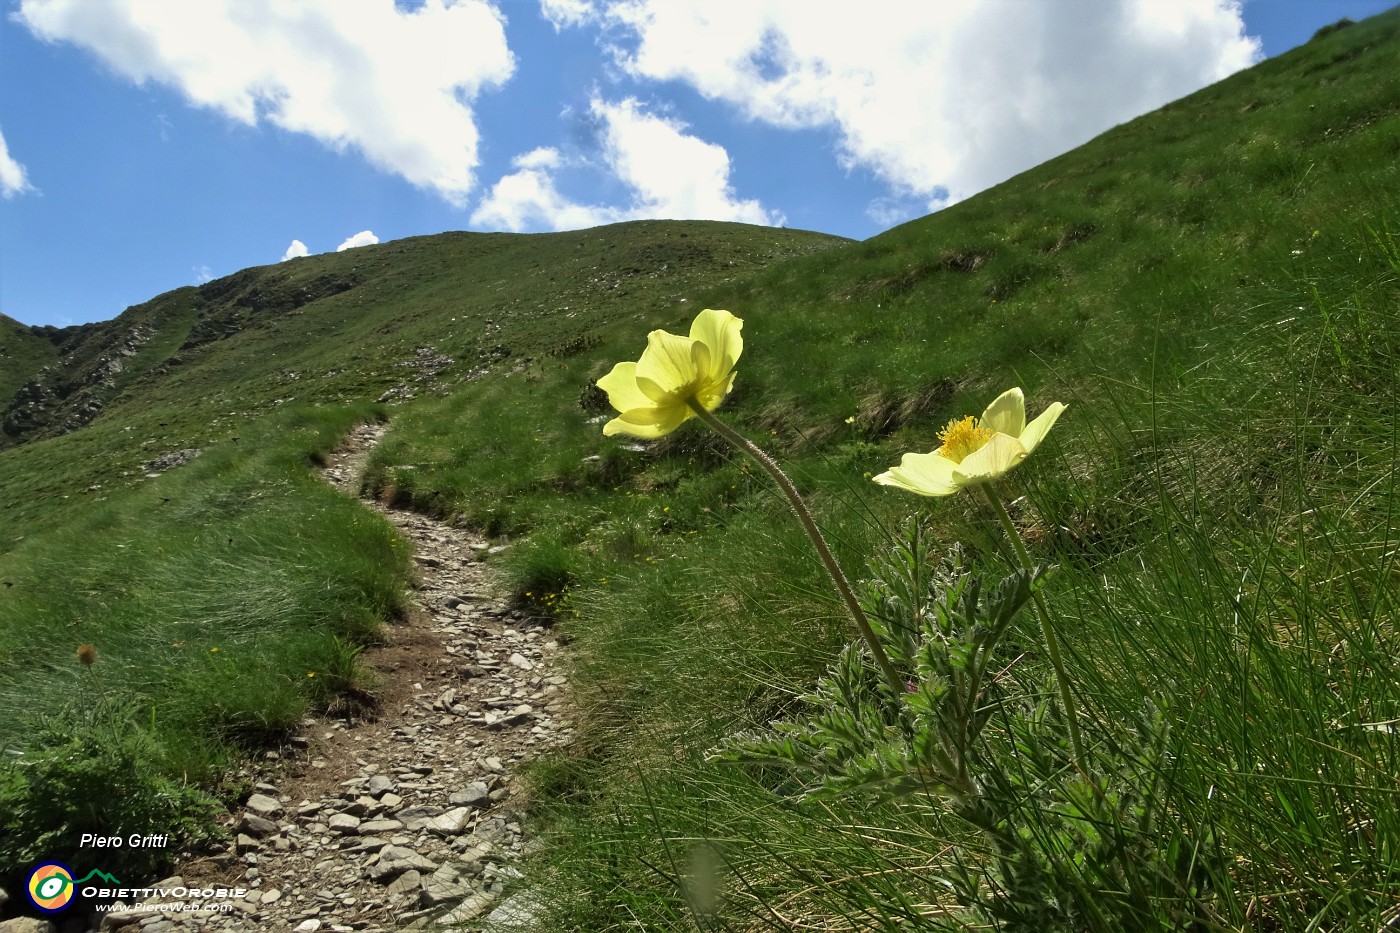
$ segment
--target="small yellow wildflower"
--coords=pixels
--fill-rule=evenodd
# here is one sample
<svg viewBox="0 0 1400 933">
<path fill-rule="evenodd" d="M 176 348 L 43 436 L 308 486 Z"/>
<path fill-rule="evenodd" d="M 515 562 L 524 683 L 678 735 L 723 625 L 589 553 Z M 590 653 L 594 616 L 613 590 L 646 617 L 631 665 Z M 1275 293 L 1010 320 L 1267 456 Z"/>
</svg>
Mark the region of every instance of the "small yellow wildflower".
<svg viewBox="0 0 1400 933">
<path fill-rule="evenodd" d="M 742 351 L 741 320 L 725 310 L 705 309 L 695 318 L 687 338 L 656 329 L 650 333 L 647 347 L 639 361 L 619 363 L 596 384 L 607 393 L 610 403 L 620 414 L 604 426 L 604 435 L 625 434 L 646 439 L 658 438 L 671 432 L 695 414 L 690 405 L 695 402 L 709 412 L 718 406 L 731 389 L 734 379 L 734 366 Z"/>
<path fill-rule="evenodd" d="M 951 495 L 963 487 L 977 485 L 997 478 L 1016 466 L 1037 447 L 1066 408 L 1063 403 L 1054 402 L 1032 422 L 1026 424 L 1024 396 L 1019 387 L 1002 394 L 987 407 L 980 419 L 970 416 L 950 422 L 938 436 L 943 445 L 929 454 L 904 454 L 899 465 L 875 477 L 873 481 L 925 496 Z"/>
</svg>

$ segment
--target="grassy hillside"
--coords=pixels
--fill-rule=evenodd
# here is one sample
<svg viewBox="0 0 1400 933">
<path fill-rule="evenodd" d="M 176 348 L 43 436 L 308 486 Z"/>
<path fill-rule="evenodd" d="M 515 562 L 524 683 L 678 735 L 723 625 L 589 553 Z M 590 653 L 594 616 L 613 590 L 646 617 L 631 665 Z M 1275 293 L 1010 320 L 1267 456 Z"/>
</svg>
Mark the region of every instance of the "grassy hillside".
<svg viewBox="0 0 1400 933">
<path fill-rule="evenodd" d="M 805 233 L 715 224 L 641 223 L 552 236 L 446 235 L 291 261 L 163 296 L 105 326 L 106 342 L 57 341 L 56 387 L 91 372 L 122 327 L 155 320 L 140 363 L 113 377 L 94 420 L 66 435 L 35 427 L 0 454 L 0 579 L 0 695 L 37 698 L 0 741 L 23 756 L 0 775 L 0 801 L 29 816 L 0 827 L 0 850 L 18 858 L 83 817 L 35 803 L 90 729 L 116 727 L 122 739 L 83 773 L 109 775 L 144 760 L 129 821 L 200 820 L 189 782 L 209 781 L 230 749 L 276 736 L 310 702 L 305 669 L 346 690 L 363 687 L 353 653 L 398 608 L 408 572 L 387 528 L 313 482 L 308 464 L 357 418 L 391 418 L 368 481 L 376 492 L 513 540 L 505 568 L 520 602 L 556 615 L 574 647 L 585 719 L 576 748 L 536 770 L 537 821 L 550 839 L 535 869 L 556 929 L 1377 929 L 1400 916 L 1395 774 L 1400 773 L 1395 474 L 1400 356 L 1400 10 L 1332 33 L 1133 122 L 964 203 L 857 244 Z M 973 494 L 917 500 L 868 481 L 1013 384 L 1025 387 L 1032 416 L 1054 399 L 1071 406 L 1046 442 L 1004 485 L 1033 560 L 1057 567 L 1041 594 L 1062 640 L 1087 751 L 1074 761 L 1047 651 L 1029 610 L 1002 642 L 976 767 L 1002 838 L 941 795 L 799 797 L 812 776 L 776 765 L 733 765 L 709 754 L 729 736 L 814 710 L 813 688 L 854 632 L 795 521 L 759 471 L 696 423 L 645 445 L 600 434 L 611 409 L 592 383 L 618 361 L 637 359 L 653 326 L 682 332 L 700 307 L 726 307 L 744 319 L 745 350 L 721 417 L 779 458 L 810 501 L 845 570 L 870 594 L 900 575 L 891 558 L 911 514 L 922 519 L 933 553 L 961 541 L 971 567 L 996 579 L 1016 565 L 995 522 Z M 151 459 L 194 446 L 204 452 L 188 465 L 148 480 Z M 8 333 L 4 346 L 37 362 L 44 347 Z M 83 669 L 72 651 L 90 641 L 103 660 Z"/>
<path fill-rule="evenodd" d="M 43 335 L 0 313 L 0 361 L 4 362 L 0 369 L 0 397 L 8 399 L 43 367 L 54 362 L 57 357 L 57 350 Z"/>
<path fill-rule="evenodd" d="M 11 403 L 10 417 L 26 428 L 6 436 L 11 449 L 0 451 L 0 496 L 15 505 L 0 533 L 0 553 L 31 529 L 61 522 L 85 509 L 87 501 L 143 483 L 149 462 L 184 449 L 235 443 L 245 426 L 289 404 L 321 406 L 364 401 L 399 402 L 421 394 L 443 395 L 488 373 L 509 371 L 542 359 L 575 356 L 593 344 L 596 330 L 619 318 L 675 306 L 699 287 L 720 282 L 768 262 L 847 243 L 829 235 L 718 223 L 638 222 L 576 233 L 533 235 L 459 233 L 417 238 L 249 269 L 196 288 L 182 288 L 130 309 L 115 320 L 56 334 L 59 359 L 42 378 L 41 404 L 24 395 Z M 28 348 L 37 337 L 16 326 L 13 339 Z"/>
<path fill-rule="evenodd" d="M 1175 928 L 1169 917 L 1195 916 L 1205 929 L 1370 929 L 1400 904 L 1390 852 L 1396 755 L 1395 408 L 1400 212 L 1400 72 L 1396 68 L 1398 13 L 1344 29 L 1129 124 L 960 205 L 841 250 L 783 263 L 705 293 L 661 322 L 682 334 L 696 306 L 727 307 L 745 319 L 746 350 L 723 416 L 779 457 L 810 497 L 849 574 L 872 575 L 867 559 L 890 548 L 903 515 L 923 515 L 938 546 L 965 541 L 981 567 L 1006 567 L 998 534 L 974 496 L 919 501 L 867 483 L 907 451 L 929 451 L 947 420 L 978 411 L 1006 386 L 1024 385 L 1034 412 L 1054 398 L 1071 403 L 1061 427 L 1009 484 L 1037 559 L 1060 567 L 1045 596 L 1061 625 L 1092 743 L 1118 781 L 1131 767 L 1110 753 L 1162 741 L 1137 784 L 1116 791 L 1167 814 L 1144 844 L 1160 859 L 1185 858 L 1136 901 L 1108 897 L 1121 874 L 1071 857 L 1090 844 L 1033 816 L 1065 805 L 1050 792 L 1073 767 L 1055 753 L 1037 763 L 1047 798 L 1023 798 L 1025 832 L 1062 848 L 1058 896 L 1074 919 L 1040 916 L 1023 929 Z M 503 533 L 529 533 L 510 561 L 520 599 L 562 609 L 579 655 L 590 725 L 575 754 L 540 773 L 558 847 L 550 852 L 559 929 L 932 928 L 957 902 L 944 880 L 981 870 L 984 892 L 1005 885 L 984 859 L 958 865 L 980 836 L 928 797 L 875 804 L 863 797 L 798 806 L 786 772 L 713 763 L 706 754 L 727 736 L 811 708 L 803 698 L 853 631 L 795 523 L 759 472 L 696 424 L 641 449 L 598 430 L 610 412 L 588 383 L 641 352 L 648 324 L 636 323 L 581 359 L 529 369 L 525 385 L 495 379 L 403 412 L 374 462 L 381 490 Z M 1049 668 L 1031 627 L 1005 656 L 1037 698 Z M 688 879 L 705 860 L 717 866 L 721 908 L 700 910 Z M 999 734 L 1014 737 L 1021 707 L 1007 705 Z M 970 909 L 947 920 L 956 929 L 976 916 Z"/>
<path fill-rule="evenodd" d="M 11 873 L 39 858 L 86 859 L 72 844 L 82 831 L 208 829 L 201 788 L 214 789 L 231 756 L 287 734 L 308 706 L 363 701 L 369 687 L 354 658 L 400 612 L 411 575 L 404 548 L 386 524 L 316 479 L 314 463 L 358 422 L 547 360 L 565 359 L 590 347 L 592 329 L 680 302 L 699 285 L 718 283 L 766 262 L 842 245 L 840 237 L 732 224 L 647 222 L 543 236 L 445 234 L 292 261 L 162 295 L 109 322 L 43 333 L 6 321 L 4 350 L 40 389 L 21 393 L 10 409 L 26 416 L 0 452 L 0 582 L 0 708 L 24 713 L 0 717 L 0 865 Z M 93 645 L 99 661 L 84 668 L 74 652 Z M 14 891 L 18 879 L 7 873 L 0 885 Z"/>
</svg>

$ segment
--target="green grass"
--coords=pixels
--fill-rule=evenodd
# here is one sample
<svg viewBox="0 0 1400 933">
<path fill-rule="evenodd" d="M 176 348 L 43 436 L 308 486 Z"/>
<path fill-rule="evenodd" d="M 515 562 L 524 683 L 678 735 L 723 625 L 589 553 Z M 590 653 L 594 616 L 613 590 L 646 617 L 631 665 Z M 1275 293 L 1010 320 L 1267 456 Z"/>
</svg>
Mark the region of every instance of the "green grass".
<svg viewBox="0 0 1400 933">
<path fill-rule="evenodd" d="M 291 408 L 247 427 L 238 443 L 228 442 L 136 489 L 118 491 L 89 505 L 81 518 L 48 534 L 28 536 L 0 561 L 6 599 L 0 603 L 0 704 L 15 712 L 0 723 L 5 790 L 0 790 L 0 861 L 17 868 L 31 859 L 37 817 L 24 818 L 23 800 L 41 791 L 33 757 L 41 753 L 36 736 L 85 728 L 109 733 L 109 741 L 87 747 L 96 755 L 139 747 L 146 795 L 167 799 L 166 785 L 193 788 L 216 785 L 234 753 L 287 737 L 310 709 L 369 700 L 373 685 L 355 662 L 359 647 L 377 639 L 381 624 L 403 611 L 411 571 L 406 546 L 383 519 L 332 489 L 315 474 L 314 460 L 336 445 L 352 425 L 376 413 L 363 405 L 333 409 Z M 144 793 L 89 799 L 81 828 L 65 812 L 42 813 L 49 858 L 71 854 L 81 829 L 127 825 L 131 808 L 145 806 Z M 97 663 L 85 668 L 75 654 L 85 644 L 96 650 Z M 67 757 L 73 769 L 102 765 Z"/>
<path fill-rule="evenodd" d="M 355 652 L 397 608 L 409 571 L 388 528 L 311 476 L 309 463 L 357 420 L 389 413 L 392 428 L 370 462 L 370 491 L 513 541 L 503 560 L 508 587 L 521 603 L 555 615 L 572 646 L 582 719 L 574 749 L 535 768 L 536 825 L 552 843 L 531 867 L 559 929 L 968 929 L 972 915 L 945 881 L 987 871 L 977 834 L 932 800 L 797 802 L 791 772 L 713 762 L 705 754 L 730 734 L 801 714 L 803 696 L 853 633 L 787 507 L 752 466 L 693 423 L 649 445 L 600 435 L 610 409 L 591 384 L 619 360 L 637 359 L 653 326 L 682 331 L 701 307 L 726 307 L 744 319 L 745 353 L 720 416 L 779 457 L 812 503 L 844 567 L 857 578 L 910 512 L 927 516 L 940 543 L 963 542 L 981 567 L 1005 570 L 999 532 L 972 496 L 917 501 L 868 482 L 907 451 L 932 449 L 939 427 L 1021 384 L 1035 413 L 1052 399 L 1071 405 L 1047 443 L 1012 475 L 1016 519 L 1038 559 L 1059 565 L 1047 588 L 1096 762 L 1120 760 L 1149 704 L 1163 713 L 1166 750 L 1120 782 L 1152 781 L 1164 803 L 1132 844 L 1172 861 L 1196 889 L 1159 891 L 1148 915 L 1090 918 L 1082 929 L 1161 928 L 1172 911 L 1193 911 L 1200 930 L 1377 930 L 1400 911 L 1397 826 L 1396 499 L 1400 189 L 1400 11 L 1325 36 L 1128 124 L 979 196 L 861 243 L 737 225 L 650 222 L 536 237 L 452 233 L 251 270 L 140 306 L 161 326 L 91 426 L 61 436 L 27 435 L 0 454 L 0 578 L 13 583 L 0 607 L 0 690 L 60 724 L 112 700 L 127 743 L 164 747 L 145 785 L 210 777 L 232 749 L 276 735 L 309 708 L 356 690 Z M 990 728 L 986 752 L 1010 775 L 1063 790 L 1055 744 L 1009 705 Z M 1039 697 L 1049 671 L 1034 629 L 1007 638 L 1008 680 Z M 1094 905 L 1103 878 L 1065 854 L 1065 900 Z M 76 378 L 119 328 L 77 332 L 63 378 Z M 1029 794 L 1016 815 L 1030 835 L 1060 846 L 1053 815 Z M 157 480 L 143 479 L 145 460 L 192 445 L 205 454 Z M 0 737 L 38 766 L 49 752 L 27 720 Z M 409 366 L 421 346 L 454 360 L 422 383 Z M 372 404 L 400 381 L 417 390 L 412 402 Z M 78 644 L 95 643 L 101 660 L 87 673 L 72 656 Z M 48 351 L 19 333 L 30 364 Z"/>
<path fill-rule="evenodd" d="M 40 334 L 4 315 L 0 315 L 0 360 L 3 364 L 0 368 L 0 399 L 9 399 L 44 366 L 53 362 L 57 357 L 56 348 Z"/>
<path fill-rule="evenodd" d="M 1395 381 L 1400 328 L 1382 312 L 1400 297 L 1400 265 L 1358 237 L 1358 271 L 1314 296 L 1316 282 L 1300 276 L 1293 284 L 1306 312 L 1161 385 L 1090 374 L 1084 382 L 1116 405 L 1074 395 L 1062 426 L 1013 478 L 1027 498 L 1019 516 L 1041 559 L 1060 565 L 1048 590 L 1095 745 L 1113 741 L 1151 699 L 1171 724 L 1161 778 L 1167 793 L 1160 845 L 1196 839 L 1201 872 L 1211 880 L 1205 929 L 1372 929 L 1400 907 L 1400 877 L 1395 876 L 1397 676 L 1396 447 Z M 936 881 L 956 864 L 947 846 L 967 833 L 927 801 L 874 809 L 860 801 L 820 807 L 791 802 L 789 778 L 705 761 L 704 752 L 730 733 L 787 716 L 850 629 L 789 514 L 767 491 L 755 490 L 745 513 L 700 536 L 677 539 L 653 524 L 643 534 L 660 562 L 622 561 L 605 549 L 572 569 L 580 584 L 570 595 L 588 729 L 573 755 L 538 770 L 556 847 L 549 854 L 560 928 L 786 928 L 797 920 L 832 929 L 933 928 L 952 903 Z M 884 547 L 893 518 L 907 511 L 930 515 L 944 541 L 966 540 L 980 560 L 999 565 L 991 521 L 970 498 L 924 503 L 871 487 L 826 501 L 825 524 L 846 548 L 846 566 L 860 574 L 860 555 Z M 695 919 L 681 878 L 694 850 L 718 847 L 727 907 L 714 920 Z M 1007 654 L 1023 669 L 1045 672 L 1033 629 L 1026 629 Z M 590 542 L 618 521 L 647 522 L 647 511 L 634 502 L 592 530 Z M 805 485 L 839 492 L 842 480 L 812 466 Z M 696 484 L 682 483 L 665 498 L 684 514 Z M 1144 921 L 1117 917 L 1098 928 L 1123 929 Z"/>
</svg>

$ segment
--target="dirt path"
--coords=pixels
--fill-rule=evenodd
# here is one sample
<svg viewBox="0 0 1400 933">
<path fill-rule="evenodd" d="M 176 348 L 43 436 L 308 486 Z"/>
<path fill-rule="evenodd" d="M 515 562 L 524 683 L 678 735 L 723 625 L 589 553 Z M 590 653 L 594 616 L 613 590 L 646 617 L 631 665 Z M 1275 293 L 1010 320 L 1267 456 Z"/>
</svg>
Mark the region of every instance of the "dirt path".
<svg viewBox="0 0 1400 933">
<path fill-rule="evenodd" d="M 505 893 L 519 873 L 511 864 L 531 846 L 520 824 L 525 799 L 516 773 L 520 763 L 569 740 L 564 678 L 555 665 L 560 646 L 544 624 L 508 607 L 493 584 L 485 540 L 421 515 L 372 503 L 412 545 L 421 576 L 409 620 L 388 627 L 385 645 L 367 650 L 361 658 L 379 676 L 377 718 L 344 720 L 319 715 L 303 721 L 301 734 L 246 774 L 255 791 L 229 821 L 235 843 L 223 851 L 187 863 L 157 887 L 243 887 L 249 891 L 229 913 L 201 915 L 147 910 L 108 914 L 102 929 L 149 933 L 201 930 L 216 933 L 425 930 L 447 927 L 504 930 L 525 926 L 531 912 L 527 899 Z M 363 425 L 330 459 L 324 475 L 347 494 L 356 495 L 365 458 L 384 433 L 383 425 Z"/>
</svg>

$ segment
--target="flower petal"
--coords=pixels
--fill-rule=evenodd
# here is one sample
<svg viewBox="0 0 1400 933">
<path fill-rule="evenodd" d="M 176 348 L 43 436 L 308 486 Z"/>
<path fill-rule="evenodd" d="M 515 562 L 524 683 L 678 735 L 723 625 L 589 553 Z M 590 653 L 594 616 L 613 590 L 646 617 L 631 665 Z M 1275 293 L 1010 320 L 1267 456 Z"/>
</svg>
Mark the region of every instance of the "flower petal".
<svg viewBox="0 0 1400 933">
<path fill-rule="evenodd" d="M 635 374 L 637 364 L 632 362 L 623 362 L 615 365 L 610 372 L 597 381 L 597 386 L 607 393 L 609 402 L 617 411 L 621 412 L 650 405 L 652 401 L 638 385 Z"/>
<path fill-rule="evenodd" d="M 697 401 L 708 411 L 714 410 L 724 399 L 731 389 L 737 374 L 732 372 L 723 381 L 702 386 L 696 396 Z"/>
<path fill-rule="evenodd" d="M 637 365 L 636 374 L 639 380 L 648 378 L 664 393 L 677 393 L 691 391 L 698 375 L 696 371 L 693 350 L 694 342 L 689 338 L 674 335 L 662 330 L 654 330 L 649 334 L 647 347 Z"/>
<path fill-rule="evenodd" d="M 741 332 L 743 321 L 726 310 L 704 309 L 693 321 L 690 331 L 690 338 L 705 345 L 709 352 L 709 368 L 702 371 L 709 381 L 718 382 L 730 373 L 742 352 L 743 344 Z"/>
<path fill-rule="evenodd" d="M 1063 403 L 1056 402 L 1051 405 L 1027 426 L 1020 436 L 1020 442 L 1028 453 L 1036 448 L 1056 422 L 1059 417 L 1067 408 Z"/>
<path fill-rule="evenodd" d="M 639 408 L 625 412 L 605 424 L 603 430 L 605 436 L 624 434 L 644 439 L 654 439 L 665 435 L 676 429 L 692 414 L 685 405 L 670 405 Z"/>
<path fill-rule="evenodd" d="M 673 404 L 676 400 L 676 392 L 664 389 L 653 380 L 645 377 L 636 377 L 636 382 L 646 401 L 635 407 L 644 407 L 658 404 L 662 405 Z"/>
<path fill-rule="evenodd" d="M 996 398 L 985 410 L 979 422 L 979 426 L 1015 438 L 1020 437 L 1025 427 L 1025 404 L 1022 390 L 1018 387 L 1006 391 Z"/>
<path fill-rule="evenodd" d="M 874 482 L 899 488 L 924 496 L 940 496 L 954 494 L 960 487 L 953 479 L 956 466 L 953 462 L 935 453 L 927 454 L 904 454 L 899 465 L 873 478 Z"/>
<path fill-rule="evenodd" d="M 952 480 L 962 485 L 972 485 L 988 481 L 1005 473 L 1017 465 L 1027 456 L 1028 452 L 1016 438 L 997 432 L 983 447 L 964 458 L 956 467 Z"/>
</svg>

